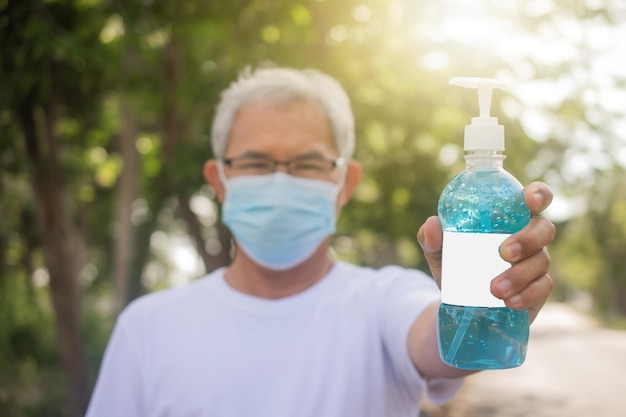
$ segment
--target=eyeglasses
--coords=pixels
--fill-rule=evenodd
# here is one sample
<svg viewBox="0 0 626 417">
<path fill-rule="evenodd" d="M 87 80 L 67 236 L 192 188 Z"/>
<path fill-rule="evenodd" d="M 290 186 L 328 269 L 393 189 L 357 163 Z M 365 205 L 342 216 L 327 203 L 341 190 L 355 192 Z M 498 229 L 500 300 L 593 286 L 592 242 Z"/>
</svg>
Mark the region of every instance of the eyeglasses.
<svg viewBox="0 0 626 417">
<path fill-rule="evenodd" d="M 285 165 L 288 173 L 296 177 L 316 179 L 328 179 L 336 168 L 346 165 L 346 158 L 340 157 L 334 160 L 324 158 L 320 156 L 303 156 L 284 161 L 279 161 L 268 157 L 258 156 L 240 156 L 242 157 L 226 158 L 222 159 L 222 162 L 231 169 L 233 176 L 255 175 L 264 175 L 274 173 L 278 165 Z"/>
</svg>

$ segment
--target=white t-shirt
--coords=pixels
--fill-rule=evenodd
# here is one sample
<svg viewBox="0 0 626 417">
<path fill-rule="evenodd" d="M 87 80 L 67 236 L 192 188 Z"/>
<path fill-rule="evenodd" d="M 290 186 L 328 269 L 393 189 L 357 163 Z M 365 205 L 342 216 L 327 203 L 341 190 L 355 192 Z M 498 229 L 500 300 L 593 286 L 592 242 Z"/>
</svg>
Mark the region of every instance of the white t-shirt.
<svg viewBox="0 0 626 417">
<path fill-rule="evenodd" d="M 408 330 L 415 319 L 427 306 L 441 297 L 433 279 L 418 271 L 392 267 L 375 270 L 337 262 L 327 276 L 304 292 L 279 300 L 267 300 L 237 292 L 225 282 L 221 269 L 185 287 L 163 291 L 145 296 L 131 303 L 119 318 L 106 350 L 97 384 L 87 413 L 87 417 L 214 417 L 291 417 L 300 416 L 323 417 L 415 417 L 425 391 L 434 403 L 449 401 L 461 385 L 462 379 L 425 381 L 416 370 L 407 351 Z"/>
</svg>

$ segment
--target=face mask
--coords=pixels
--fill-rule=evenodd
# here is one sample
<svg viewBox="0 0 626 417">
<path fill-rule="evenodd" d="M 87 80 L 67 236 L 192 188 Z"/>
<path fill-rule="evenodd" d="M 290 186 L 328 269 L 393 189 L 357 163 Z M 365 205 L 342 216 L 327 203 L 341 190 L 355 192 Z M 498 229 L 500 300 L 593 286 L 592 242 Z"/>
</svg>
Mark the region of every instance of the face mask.
<svg viewBox="0 0 626 417">
<path fill-rule="evenodd" d="M 222 180 L 226 186 L 226 194 L 223 206 L 223 221 L 229 228 L 235 237 L 241 250 L 259 265 L 274 270 L 286 270 L 299 264 L 311 256 L 327 236 L 335 232 L 335 212 L 336 200 L 340 185 L 325 181 L 299 178 L 280 172 L 267 175 L 235 177 L 225 180 L 221 171 Z"/>
</svg>

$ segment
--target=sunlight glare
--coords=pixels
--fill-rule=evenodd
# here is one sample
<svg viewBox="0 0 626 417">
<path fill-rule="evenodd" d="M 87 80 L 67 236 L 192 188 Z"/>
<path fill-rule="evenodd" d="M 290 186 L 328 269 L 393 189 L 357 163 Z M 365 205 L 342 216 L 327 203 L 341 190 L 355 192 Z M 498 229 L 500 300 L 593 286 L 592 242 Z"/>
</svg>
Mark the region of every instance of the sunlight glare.
<svg viewBox="0 0 626 417">
<path fill-rule="evenodd" d="M 483 42 L 490 42 L 501 35 L 505 31 L 501 25 L 491 20 L 487 17 L 477 17 L 469 18 L 461 16 L 453 16 L 444 20 L 442 28 L 445 33 L 451 38 L 462 43 L 467 43 L 477 45 Z"/>
<path fill-rule="evenodd" d="M 196 278 L 202 275 L 203 269 L 202 263 L 193 244 L 188 237 L 184 236 L 170 238 L 168 250 L 168 254 L 172 262 L 174 267 L 168 278 L 171 285 L 175 287 L 184 285 Z"/>
</svg>

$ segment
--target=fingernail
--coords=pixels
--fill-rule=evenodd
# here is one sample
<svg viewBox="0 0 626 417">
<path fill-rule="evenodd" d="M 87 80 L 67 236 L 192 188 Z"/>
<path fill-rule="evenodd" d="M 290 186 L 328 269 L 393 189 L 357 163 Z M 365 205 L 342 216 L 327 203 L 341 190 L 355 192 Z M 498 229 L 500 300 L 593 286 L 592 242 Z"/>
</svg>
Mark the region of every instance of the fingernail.
<svg viewBox="0 0 626 417">
<path fill-rule="evenodd" d="M 513 295 L 509 300 L 509 304 L 514 307 L 517 306 L 519 306 L 522 300 L 520 295 Z"/>
<path fill-rule="evenodd" d="M 503 279 L 495 285 L 497 286 L 497 287 L 503 298 L 506 298 L 507 294 L 512 290 L 512 285 L 509 280 L 505 279 Z"/>
<path fill-rule="evenodd" d="M 513 243 L 507 247 L 507 251 L 510 261 L 514 261 L 518 259 L 518 258 L 521 254 L 521 245 L 518 243 Z"/>
</svg>

